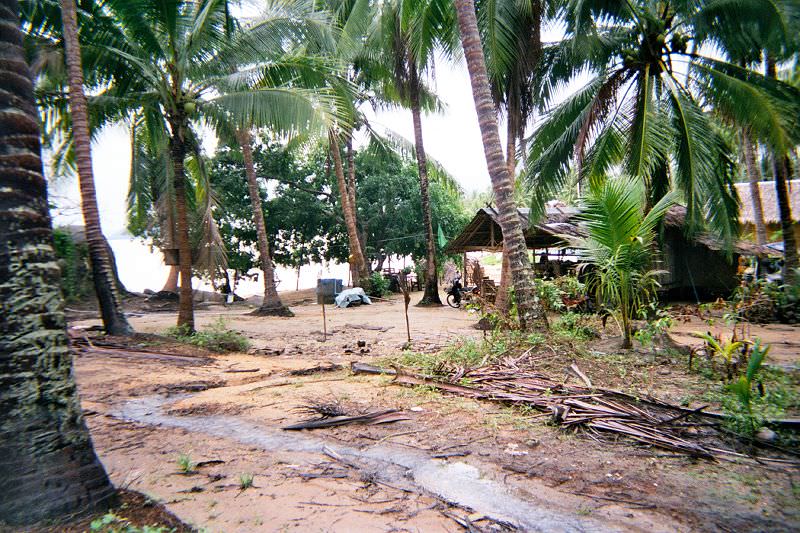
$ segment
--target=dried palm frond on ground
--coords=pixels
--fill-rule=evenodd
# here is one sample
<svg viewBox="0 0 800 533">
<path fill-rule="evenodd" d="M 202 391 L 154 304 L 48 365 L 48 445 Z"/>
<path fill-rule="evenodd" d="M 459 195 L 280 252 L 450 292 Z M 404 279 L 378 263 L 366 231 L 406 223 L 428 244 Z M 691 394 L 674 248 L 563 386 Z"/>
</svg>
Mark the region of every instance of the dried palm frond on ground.
<svg viewBox="0 0 800 533">
<path fill-rule="evenodd" d="M 396 367 L 394 383 L 412 386 L 422 385 L 432 387 L 444 392 L 475 399 L 522 405 L 551 414 L 553 423 L 565 428 L 584 431 L 594 439 L 602 433 L 622 435 L 639 442 L 699 458 L 714 459 L 724 454 L 738 455 L 735 451 L 719 449 L 722 434 L 717 428 L 719 420 L 692 422 L 689 418 L 704 416 L 703 408 L 692 410 L 647 397 L 638 398 L 620 391 L 586 386 L 568 386 L 538 372 L 505 365 L 491 365 L 467 370 L 459 369 L 449 380 L 434 378 L 408 373 Z M 352 367 L 355 372 L 370 372 L 360 365 Z"/>
<path fill-rule="evenodd" d="M 313 400 L 308 403 L 292 409 L 292 411 L 310 416 L 314 416 L 320 420 L 334 417 L 347 416 L 349 413 L 339 400 Z"/>
</svg>

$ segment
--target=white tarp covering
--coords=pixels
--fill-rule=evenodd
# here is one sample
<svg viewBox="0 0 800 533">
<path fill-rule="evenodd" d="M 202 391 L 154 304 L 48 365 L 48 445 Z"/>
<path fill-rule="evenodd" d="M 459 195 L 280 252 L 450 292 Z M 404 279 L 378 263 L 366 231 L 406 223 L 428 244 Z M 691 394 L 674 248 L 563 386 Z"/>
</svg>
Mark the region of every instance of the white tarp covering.
<svg viewBox="0 0 800 533">
<path fill-rule="evenodd" d="M 370 305 L 371 301 L 362 288 L 356 286 L 355 288 L 347 289 L 339 293 L 335 298 L 335 303 L 337 307 L 344 308 L 348 307 L 352 302 L 360 302 L 363 304 Z"/>
</svg>

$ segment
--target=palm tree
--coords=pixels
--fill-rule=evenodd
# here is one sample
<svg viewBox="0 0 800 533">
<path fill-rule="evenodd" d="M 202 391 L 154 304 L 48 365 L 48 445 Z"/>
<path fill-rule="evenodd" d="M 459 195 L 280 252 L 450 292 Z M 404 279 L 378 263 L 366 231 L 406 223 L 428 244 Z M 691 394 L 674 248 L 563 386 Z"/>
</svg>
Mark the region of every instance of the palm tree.
<svg viewBox="0 0 800 533">
<path fill-rule="evenodd" d="M 180 281 L 178 325 L 191 331 L 194 327 L 192 292 L 192 250 L 190 242 L 185 164 L 194 147 L 199 145 L 193 125 L 200 121 L 232 137 L 231 131 L 254 126 L 269 126 L 278 131 L 293 131 L 300 125 L 316 125 L 329 119 L 329 110 L 335 109 L 333 102 L 320 91 L 304 91 L 289 87 L 268 86 L 270 60 L 286 55 L 286 43 L 296 42 L 307 29 L 300 28 L 291 7 L 283 4 L 270 5 L 261 22 L 230 38 L 230 20 L 225 3 L 217 0 L 162 2 L 155 0 L 108 0 L 107 8 L 117 20 L 120 36 L 112 45 L 95 41 L 93 46 L 104 50 L 109 63 L 117 62 L 118 81 L 95 98 L 111 118 L 135 114 L 142 117 L 147 131 L 166 139 L 170 161 L 170 170 L 175 207 L 175 237 L 178 250 Z"/>
<path fill-rule="evenodd" d="M 493 97 L 497 107 L 505 109 L 507 129 L 506 160 L 512 179 L 516 179 L 518 142 L 523 143 L 526 127 L 533 118 L 536 103 L 534 99 L 536 82 L 535 74 L 542 51 L 541 38 L 541 26 L 543 13 L 542 2 L 538 0 L 519 2 L 515 0 L 500 0 L 478 4 L 478 20 L 483 40 Z M 500 284 L 494 306 L 502 313 L 506 313 L 510 304 L 509 289 L 511 285 L 509 261 L 504 247 Z"/>
<path fill-rule="evenodd" d="M 85 231 L 96 294 L 99 303 L 105 331 L 112 335 L 130 335 L 133 331 L 122 310 L 120 298 L 108 250 L 108 244 L 102 232 L 95 191 L 91 155 L 91 138 L 86 98 L 83 89 L 83 75 L 78 37 L 76 6 L 74 0 L 61 0 L 66 63 L 68 72 L 69 98 L 72 123 L 74 157 L 78 172 Z"/>
<path fill-rule="evenodd" d="M 794 88 L 705 53 L 704 43 L 721 43 L 723 28 L 746 19 L 768 24 L 784 19 L 774 2 L 755 0 L 748 2 L 670 3 L 644 1 L 611 3 L 599 1 L 569 3 L 566 10 L 567 38 L 544 49 L 542 80 L 548 81 L 542 91 L 548 95 L 556 85 L 568 81 L 577 73 L 587 70 L 594 76 L 583 88 L 551 110 L 546 121 L 539 127 L 530 150 L 526 174 L 534 205 L 540 214 L 545 202 L 564 186 L 573 162 L 581 179 L 601 176 L 621 164 L 627 174 L 647 183 L 649 205 L 653 205 L 673 186 L 680 191 L 687 208 L 687 226 L 690 231 L 705 226 L 730 243 L 738 233 L 738 206 L 731 182 L 734 175 L 733 152 L 712 116 L 703 107 L 709 106 L 744 127 L 757 139 L 775 139 L 797 133 L 800 101 Z"/>
<path fill-rule="evenodd" d="M 522 227 L 513 197 L 514 183 L 504 158 L 499 136 L 494 104 L 491 95 L 489 83 L 473 0 L 455 0 L 457 16 L 462 44 L 467 63 L 489 174 L 491 179 L 499 213 L 499 222 L 508 251 L 510 267 L 517 303 L 521 328 L 526 329 L 534 326 L 535 321 L 540 320 L 546 324 L 546 318 L 536 304 L 533 286 L 533 275 Z"/>
<path fill-rule="evenodd" d="M 658 285 L 657 276 L 659 272 L 652 269 L 652 260 L 655 249 L 655 236 L 657 227 L 666 212 L 675 203 L 675 192 L 666 193 L 649 211 L 645 207 L 646 194 L 641 180 L 634 178 L 602 179 L 594 183 L 583 201 L 581 216 L 588 234 L 585 238 L 566 237 L 576 249 L 580 250 L 583 260 L 594 267 L 588 274 L 587 288 L 596 294 L 598 301 L 619 311 L 623 333 L 623 348 L 631 348 L 631 322 L 637 311 L 655 296 Z"/>
<path fill-rule="evenodd" d="M 270 253 L 265 221 L 261 203 L 261 196 L 252 155 L 252 136 L 248 130 L 239 130 L 236 135 L 242 151 L 250 199 L 253 212 L 253 219 L 257 231 L 259 254 L 264 280 L 264 296 L 261 306 L 251 314 L 262 316 L 295 316 L 282 302 L 277 292 L 273 262 Z"/>
<path fill-rule="evenodd" d="M 3 86 L 0 98 L 0 184 L 4 199 L 0 211 L 0 321 L 0 407 L 3 413 L 0 426 L 0 521 L 11 524 L 26 524 L 79 511 L 106 508 L 115 492 L 94 451 L 80 408 L 69 349 L 49 214 L 45 179 L 42 173 L 38 118 L 33 97 L 33 86 L 23 49 L 16 0 L 0 0 L 0 79 Z"/>
<path fill-rule="evenodd" d="M 425 287 L 422 299 L 418 305 L 442 305 L 438 287 L 436 248 L 431 213 L 429 186 L 428 162 L 424 145 L 422 127 L 422 98 L 428 96 L 420 76 L 433 66 L 434 52 L 438 49 L 452 56 L 454 29 L 454 21 L 445 8 L 448 4 L 427 0 L 398 0 L 383 4 L 380 19 L 373 38 L 378 42 L 375 48 L 381 48 L 385 62 L 392 65 L 391 71 L 387 72 L 397 94 L 399 102 L 410 107 L 414 130 L 414 154 L 416 158 L 419 178 L 424 231 L 427 247 Z"/>
<path fill-rule="evenodd" d="M 794 140 L 787 135 L 785 140 L 781 139 L 772 143 L 772 162 L 781 226 L 784 247 L 783 280 L 785 284 L 795 284 L 799 281 L 797 272 L 800 262 L 795 234 L 787 185 L 792 174 L 790 153 L 798 143 L 798 133 L 795 129 L 792 133 Z M 773 80 L 777 77 L 775 61 L 771 56 L 767 55 L 766 60 L 768 78 Z M 800 90 L 795 96 L 800 100 Z"/>
</svg>

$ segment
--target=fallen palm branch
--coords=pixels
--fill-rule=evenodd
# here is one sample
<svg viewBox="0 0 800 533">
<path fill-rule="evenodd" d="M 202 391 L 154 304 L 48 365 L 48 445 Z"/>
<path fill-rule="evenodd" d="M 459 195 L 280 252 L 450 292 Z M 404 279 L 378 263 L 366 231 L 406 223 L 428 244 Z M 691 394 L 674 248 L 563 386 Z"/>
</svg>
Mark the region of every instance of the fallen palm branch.
<svg viewBox="0 0 800 533">
<path fill-rule="evenodd" d="M 401 421 L 410 420 L 410 418 L 402 413 L 395 409 L 388 410 L 370 413 L 354 416 L 337 416 L 318 418 L 283 427 L 282 429 L 287 430 L 317 429 L 354 424 L 368 425 L 383 424 Z"/>
<path fill-rule="evenodd" d="M 586 387 L 567 386 L 541 374 L 517 369 L 511 370 L 496 366 L 491 366 L 471 370 L 466 373 L 467 384 L 457 384 L 408 373 L 396 368 L 395 383 L 412 386 L 421 385 L 433 387 L 445 392 L 469 398 L 507 403 L 521 404 L 552 414 L 553 422 L 567 428 L 620 434 L 639 442 L 699 458 L 714 459 L 715 454 L 713 450 L 691 441 L 683 436 L 684 428 L 677 424 L 690 415 L 677 417 L 663 403 L 658 409 L 652 405 L 646 408 L 620 396 L 618 392 Z"/>
</svg>

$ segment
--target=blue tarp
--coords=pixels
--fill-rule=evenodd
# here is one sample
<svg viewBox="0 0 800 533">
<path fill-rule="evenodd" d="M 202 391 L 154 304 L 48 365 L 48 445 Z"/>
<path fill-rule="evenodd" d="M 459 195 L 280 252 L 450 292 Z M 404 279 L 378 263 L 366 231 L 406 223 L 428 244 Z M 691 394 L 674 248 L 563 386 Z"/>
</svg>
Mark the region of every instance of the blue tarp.
<svg viewBox="0 0 800 533">
<path fill-rule="evenodd" d="M 335 299 L 335 306 L 342 308 L 346 308 L 354 302 L 360 302 L 363 304 L 371 305 L 371 301 L 362 288 L 358 287 L 347 289 L 338 294 Z"/>
</svg>

